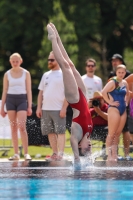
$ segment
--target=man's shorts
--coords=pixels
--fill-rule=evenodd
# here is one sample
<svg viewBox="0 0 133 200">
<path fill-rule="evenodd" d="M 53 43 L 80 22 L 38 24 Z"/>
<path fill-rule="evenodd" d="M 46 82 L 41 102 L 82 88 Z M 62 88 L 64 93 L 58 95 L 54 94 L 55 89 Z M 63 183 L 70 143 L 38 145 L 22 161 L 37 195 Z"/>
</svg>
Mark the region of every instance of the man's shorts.
<svg viewBox="0 0 133 200">
<path fill-rule="evenodd" d="M 61 118 L 60 115 L 60 111 L 51 111 L 43 110 L 42 113 L 41 123 L 41 127 L 42 135 L 46 135 L 50 133 L 63 134 L 65 133 L 66 129 L 66 118 Z"/>
<path fill-rule="evenodd" d="M 128 119 L 128 126 L 130 134 L 133 134 L 133 116 L 132 118 L 129 114 Z"/>
<path fill-rule="evenodd" d="M 6 107 L 7 111 L 11 110 L 15 110 L 16 112 L 24 110 L 25 111 L 27 111 L 28 104 L 27 103 L 27 94 L 17 94 L 19 95 L 15 94 L 7 94 L 6 101 Z"/>
<path fill-rule="evenodd" d="M 129 109 L 129 105 L 127 108 L 127 117 L 125 125 L 123 129 L 123 133 L 129 131 L 132 135 L 133 133 L 133 119 L 130 115 Z"/>
</svg>

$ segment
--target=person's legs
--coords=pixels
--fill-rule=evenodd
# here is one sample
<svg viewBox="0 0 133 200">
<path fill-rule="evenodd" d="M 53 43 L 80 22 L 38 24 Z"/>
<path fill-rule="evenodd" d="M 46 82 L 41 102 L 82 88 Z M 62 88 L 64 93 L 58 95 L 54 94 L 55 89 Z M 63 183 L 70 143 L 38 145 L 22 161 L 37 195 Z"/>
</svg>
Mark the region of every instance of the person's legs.
<svg viewBox="0 0 133 200">
<path fill-rule="evenodd" d="M 123 135 L 123 139 L 124 151 L 125 157 L 129 156 L 129 152 L 130 142 L 130 132 L 129 131 L 132 125 L 131 122 L 132 120 L 130 118 L 129 111 L 129 107 L 127 107 L 126 111 L 127 115 L 125 125 L 122 131 Z"/>
<path fill-rule="evenodd" d="M 25 111 L 21 110 L 23 111 L 18 111 L 17 114 L 17 122 L 21 137 L 23 147 L 24 151 L 24 154 L 28 154 L 28 137 L 26 129 L 26 125 L 27 111 Z"/>
<path fill-rule="evenodd" d="M 50 143 L 51 149 L 52 147 L 53 154 L 55 158 L 55 160 L 62 159 L 64 151 L 65 143 L 65 134 L 58 134 L 58 135 L 54 133 L 50 133 L 49 135 L 48 133 L 48 138 Z"/>
<path fill-rule="evenodd" d="M 59 156 L 63 156 L 65 145 L 65 133 L 63 134 L 58 134 L 57 140 L 59 153 Z"/>
<path fill-rule="evenodd" d="M 119 141 L 119 137 L 122 132 L 126 119 L 126 112 L 123 112 L 125 113 L 121 116 L 120 117 L 119 125 L 116 131 L 114 141 L 113 139 L 113 144 L 115 151 L 114 149 L 113 155 L 112 155 L 114 159 L 117 159 L 118 154 L 117 156 L 117 150 Z"/>
<path fill-rule="evenodd" d="M 57 145 L 56 143 L 58 151 L 57 153 L 59 153 L 59 156 L 63 156 L 65 145 L 65 139 L 66 123 L 66 117 L 62 118 L 60 116 L 60 111 L 56 110 L 58 111 L 48 111 L 50 112 L 50 116 L 52 120 L 54 129 L 54 131 L 57 135 Z"/>
<path fill-rule="evenodd" d="M 130 140 L 133 144 L 133 133 L 130 133 Z"/>
<path fill-rule="evenodd" d="M 18 130 L 17 123 L 16 119 L 17 115 L 15 110 L 10 110 L 12 111 L 7 111 L 8 116 L 9 118 L 11 130 L 12 137 L 12 141 L 14 150 L 14 153 L 17 154 L 19 153 L 18 144 Z"/>
<path fill-rule="evenodd" d="M 130 106 L 128 106 L 126 110 L 127 111 L 127 115 L 126 122 L 125 126 L 123 130 L 123 139 L 124 149 L 125 157 L 131 160 L 133 159 L 129 156 L 130 148 L 130 143 L 131 139 L 130 135 L 133 131 L 133 119 L 130 114 Z"/>
<path fill-rule="evenodd" d="M 60 37 L 56 28 L 54 25 L 55 24 L 50 23 L 50 25 L 53 29 L 55 33 L 57 40 L 58 45 L 62 54 L 64 58 L 68 63 L 71 68 L 73 73 L 78 86 L 81 90 L 86 97 L 86 89 L 80 74 L 79 73 L 76 69 L 73 63 L 69 57 L 64 47 Z"/>
<path fill-rule="evenodd" d="M 41 125 L 41 129 L 42 135 L 48 135 L 49 142 L 53 152 L 53 154 L 57 154 L 58 153 L 57 142 L 57 135 L 54 131 L 54 125 L 52 119 L 50 115 L 50 111 L 44 110 L 42 110 Z"/>
<path fill-rule="evenodd" d="M 115 159 L 112 156 L 112 151 L 116 151 L 116 148 L 112 145 L 114 145 L 113 142 L 115 137 L 116 131 L 117 130 L 119 126 L 120 116 L 118 109 L 111 107 L 108 110 L 108 134 L 106 140 L 106 146 L 108 153 L 108 160 L 110 160 Z M 114 152 L 113 153 L 114 155 Z"/>
<path fill-rule="evenodd" d="M 130 142 L 130 132 L 128 131 L 124 132 L 123 133 L 123 137 L 124 151 L 125 157 L 129 156 L 129 152 Z"/>
<path fill-rule="evenodd" d="M 53 154 L 56 154 L 57 156 L 58 152 L 57 141 L 57 134 L 53 133 L 49 133 L 48 136 L 49 142 L 53 152 Z"/>
<path fill-rule="evenodd" d="M 133 151 L 133 146 L 132 148 L 133 142 L 133 133 L 130 133 L 130 143 L 131 147 L 130 145 L 130 150 L 129 150 L 131 154 Z"/>
<path fill-rule="evenodd" d="M 47 24 L 48 36 L 52 43 L 52 47 L 54 55 L 62 70 L 63 74 L 63 79 L 65 91 L 65 95 L 66 99 L 69 103 L 77 103 L 79 100 L 79 96 L 78 87 L 72 71 L 69 64 L 65 59 L 63 56 L 61 51 L 57 42 L 56 36 L 54 31 L 49 24 L 48 26 Z"/>
</svg>

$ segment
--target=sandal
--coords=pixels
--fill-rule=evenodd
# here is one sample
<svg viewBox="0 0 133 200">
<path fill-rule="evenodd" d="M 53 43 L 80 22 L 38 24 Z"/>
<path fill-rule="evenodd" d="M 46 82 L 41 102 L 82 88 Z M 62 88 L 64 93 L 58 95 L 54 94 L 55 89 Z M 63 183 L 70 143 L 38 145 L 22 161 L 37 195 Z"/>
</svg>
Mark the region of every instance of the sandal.
<svg viewBox="0 0 133 200">
<path fill-rule="evenodd" d="M 11 160 L 19 160 L 20 158 L 21 157 L 17 154 L 14 154 L 13 156 L 8 159 Z"/>
</svg>

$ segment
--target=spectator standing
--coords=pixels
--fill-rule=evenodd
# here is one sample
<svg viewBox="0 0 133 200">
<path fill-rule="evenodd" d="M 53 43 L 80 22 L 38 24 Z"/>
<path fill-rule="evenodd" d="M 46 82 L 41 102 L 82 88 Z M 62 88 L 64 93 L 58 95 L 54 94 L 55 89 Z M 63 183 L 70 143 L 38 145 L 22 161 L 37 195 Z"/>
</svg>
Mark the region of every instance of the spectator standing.
<svg viewBox="0 0 133 200">
<path fill-rule="evenodd" d="M 132 146 L 133 142 L 133 74 L 130 75 L 124 79 L 127 81 L 127 82 L 129 86 L 130 90 L 130 100 L 129 107 L 128 118 L 127 122 L 128 120 L 128 125 L 130 133 L 130 143 Z M 130 152 L 133 152 L 133 148 L 130 148 Z"/>
<path fill-rule="evenodd" d="M 93 98 L 93 95 L 95 91 L 101 91 L 103 87 L 102 79 L 99 77 L 95 75 L 96 67 L 96 61 L 94 59 L 90 58 L 88 58 L 85 63 L 86 64 L 85 71 L 86 69 L 86 74 L 82 76 L 82 79 L 85 85 L 86 89 L 86 94 L 87 100 L 88 102 L 90 98 Z"/>
<path fill-rule="evenodd" d="M 23 147 L 24 151 L 24 156 L 25 160 L 31 160 L 31 158 L 29 154 L 28 153 L 28 138 L 26 128 L 26 124 L 27 114 L 29 117 L 32 113 L 32 108 L 31 110 L 32 103 L 31 84 L 31 80 L 30 73 L 26 70 L 20 66 L 23 62 L 22 58 L 19 53 L 15 53 L 10 56 L 10 60 L 9 60 L 12 67 L 12 68 L 5 73 L 3 83 L 2 103 L 1 108 L 1 114 L 4 118 L 6 114 L 4 110 L 4 104 L 6 104 L 7 113 L 10 121 L 10 125 L 11 129 L 13 146 L 15 154 L 11 157 L 10 156 L 9 160 L 19 160 L 20 158 L 18 148 L 18 129 L 19 129 L 21 137 Z"/>
<path fill-rule="evenodd" d="M 51 148 L 52 148 L 53 152 L 52 156 L 47 159 L 52 160 L 60 160 L 63 158 L 63 154 L 65 145 L 65 140 L 66 120 L 66 111 L 68 104 L 66 100 L 65 101 L 64 88 L 62 72 L 54 56 L 53 52 L 50 52 L 48 59 L 48 68 L 51 70 L 45 73 L 44 73 L 38 88 L 40 90 L 38 96 L 37 109 L 36 113 L 38 117 L 41 117 L 41 124 L 42 134 L 44 135 L 48 135 L 49 140 Z"/>
<path fill-rule="evenodd" d="M 125 125 L 122 132 L 123 134 L 123 138 L 124 150 L 125 158 L 128 160 L 132 160 L 132 159 L 129 155 L 130 139 L 130 134 L 129 130 L 128 117 L 125 124 Z M 112 78 L 112 77 L 116 76 L 116 69 L 118 65 L 122 64 L 126 65 L 125 64 L 123 57 L 119 54 L 114 54 L 111 59 L 112 70 L 109 75 L 108 78 Z M 124 77 L 124 78 L 128 77 L 131 73 L 126 68 L 126 73 Z M 119 156 L 118 157 L 119 160 L 123 160 L 123 157 Z M 127 117 L 128 115 L 128 105 L 127 107 Z"/>
<path fill-rule="evenodd" d="M 124 80 L 123 79 L 126 73 L 126 67 L 123 65 L 118 65 L 116 69 L 116 77 L 112 78 L 105 86 L 102 91 L 102 94 L 105 100 L 109 105 L 108 112 L 108 128 L 109 130 L 106 142 L 106 146 L 108 150 L 108 160 L 110 161 L 114 161 L 118 159 L 117 152 L 119 137 L 121 133 L 123 128 L 126 121 L 127 116 L 126 109 L 126 105 L 128 101 L 129 95 L 128 85 L 126 81 Z"/>
<path fill-rule="evenodd" d="M 112 70 L 109 75 L 108 78 L 108 79 L 114 77 L 112 76 L 116 76 L 116 70 L 117 66 L 121 64 L 126 65 L 123 58 L 120 54 L 114 54 L 110 60 L 111 62 Z M 129 72 L 126 68 L 126 73 L 124 78 L 125 78 L 131 74 L 130 71 Z"/>
</svg>

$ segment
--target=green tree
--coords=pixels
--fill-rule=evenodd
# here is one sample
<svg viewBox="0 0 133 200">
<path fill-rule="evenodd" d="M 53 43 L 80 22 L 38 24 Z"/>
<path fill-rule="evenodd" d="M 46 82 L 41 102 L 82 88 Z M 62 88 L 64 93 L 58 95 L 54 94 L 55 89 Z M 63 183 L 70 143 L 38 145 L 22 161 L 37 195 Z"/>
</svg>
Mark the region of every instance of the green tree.
<svg viewBox="0 0 133 200">
<path fill-rule="evenodd" d="M 101 69 L 103 76 L 107 76 L 107 71 L 108 59 L 115 53 L 119 53 L 123 55 L 125 47 L 133 48 L 133 35 L 132 37 L 133 29 L 133 9 L 132 0 L 126 0 L 128 1 L 120 0 L 81 0 L 83 1 L 77 0 L 64 0 L 60 2 L 63 10 L 68 20 L 73 22 L 75 27 L 75 31 L 77 36 L 77 42 L 79 51 L 78 52 L 78 68 L 81 73 L 83 73 L 83 67 L 84 59 L 88 56 L 90 56 L 100 60 L 101 62 Z M 127 10 L 128 7 L 128 12 Z"/>
<path fill-rule="evenodd" d="M 60 2 L 59 0 L 55 0 L 53 3 L 53 14 L 50 19 L 49 22 L 51 22 L 55 24 L 60 35 L 64 45 L 74 63 L 76 64 L 77 62 L 77 51 L 78 53 L 77 39 L 74 28 L 73 23 L 68 21 L 65 16 L 61 9 Z M 42 46 L 40 50 L 39 51 L 39 65 L 43 70 L 44 72 L 48 70 L 47 65 L 47 58 L 49 54 L 49 53 L 52 49 L 52 46 L 50 41 L 48 40 L 47 35 L 46 25 L 44 28 L 44 31 L 46 34 L 44 34 L 44 37 L 42 41 Z"/>
<path fill-rule="evenodd" d="M 37 93 L 37 89 L 38 79 L 42 73 L 41 69 L 38 64 L 38 52 L 41 46 L 42 39 L 44 35 L 44 28 L 49 20 L 49 18 L 53 12 L 53 0 L 33 0 L 35 1 L 30 0 L 26 1 L 17 0 L 11 1 L 13 0 L 1 0 L 0 3 L 0 45 L 0 78 L 2 78 L 5 71 L 6 71 L 11 67 L 8 61 L 9 57 L 12 53 L 16 52 L 20 53 L 24 61 L 22 66 L 30 71 L 32 76 L 33 88 L 33 93 Z"/>
</svg>

